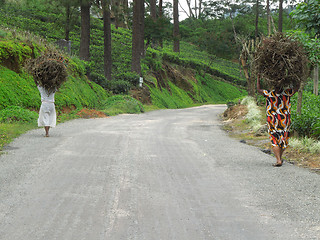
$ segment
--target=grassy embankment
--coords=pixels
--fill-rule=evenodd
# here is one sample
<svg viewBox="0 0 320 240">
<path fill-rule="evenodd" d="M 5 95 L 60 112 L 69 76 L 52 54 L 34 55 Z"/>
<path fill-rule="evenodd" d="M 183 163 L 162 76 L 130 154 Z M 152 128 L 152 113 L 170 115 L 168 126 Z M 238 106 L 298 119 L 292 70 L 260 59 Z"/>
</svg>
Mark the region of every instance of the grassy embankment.
<svg viewBox="0 0 320 240">
<path fill-rule="evenodd" d="M 106 82 L 101 72 L 103 45 L 102 22 L 94 18 L 92 36 L 95 43 L 92 47 L 91 80 L 86 79 L 85 73 L 89 66 L 75 57 L 67 56 L 69 63 L 68 67 L 69 77 L 67 81 L 56 95 L 56 104 L 59 115 L 58 120 L 60 122 L 80 116 L 89 117 L 85 115 L 77 114 L 83 108 L 97 109 L 108 115 L 113 115 L 126 112 L 131 113 L 143 112 L 145 109 L 190 107 L 196 105 L 210 103 L 224 103 L 247 94 L 243 89 L 234 84 L 244 85 L 244 78 L 239 72 L 238 65 L 218 58 L 212 60 L 212 56 L 198 50 L 196 46 L 182 42 L 180 54 L 173 53 L 169 44 L 163 49 L 156 50 L 148 48 L 146 56 L 142 62 L 142 70 L 145 81 L 143 89 L 137 87 L 137 75 L 130 73 L 131 51 L 131 32 L 126 29 L 118 29 L 112 28 L 113 40 L 113 78 L 112 82 Z M 10 142 L 12 138 L 35 126 L 37 116 L 33 114 L 32 120 L 19 119 L 15 116 L 26 115 L 30 112 L 37 112 L 40 106 L 39 95 L 31 77 L 23 72 L 22 66 L 24 61 L 32 55 L 36 56 L 46 49 L 47 43 L 32 34 L 19 33 L 20 30 L 3 29 L 0 32 L 0 54 L 1 72 L 0 80 L 1 84 L 0 93 L 0 117 L 2 121 L 0 128 L 0 149 L 6 143 Z M 12 9 L 6 11 L 2 9 L 0 20 L 0 25 L 11 28 L 13 22 L 18 29 L 34 32 L 40 35 L 44 34 L 42 26 L 47 26 L 46 39 L 52 42 L 58 38 L 64 38 L 60 28 L 49 22 L 52 15 L 41 18 L 41 13 L 31 12 L 27 13 Z M 77 53 L 79 46 L 79 30 L 78 25 L 72 33 L 73 52 Z M 144 106 L 138 101 L 125 94 L 133 94 L 132 90 L 139 94 L 135 97 L 140 100 L 147 99 L 149 104 Z M 118 93 L 122 95 L 111 96 Z M 18 110 L 15 106 L 19 106 Z"/>
</svg>

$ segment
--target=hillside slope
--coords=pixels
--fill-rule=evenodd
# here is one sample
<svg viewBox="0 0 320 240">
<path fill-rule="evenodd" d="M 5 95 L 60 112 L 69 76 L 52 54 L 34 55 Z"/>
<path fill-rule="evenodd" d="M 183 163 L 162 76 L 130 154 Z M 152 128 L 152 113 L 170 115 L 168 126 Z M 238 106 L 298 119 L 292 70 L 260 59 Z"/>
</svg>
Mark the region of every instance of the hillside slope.
<svg viewBox="0 0 320 240">
<path fill-rule="evenodd" d="M 0 91 L 0 110 L 9 106 L 19 106 L 30 109 L 39 109 L 41 104 L 40 100 L 40 96 L 32 77 L 23 71 L 23 64 L 25 60 L 33 56 L 40 53 L 41 49 L 45 49 L 45 46 L 37 45 L 35 43 L 31 44 L 26 41 L 19 41 L 17 38 L 12 40 L 8 39 L 0 39 L 0 82 L 1 86 Z M 98 108 L 104 100 L 106 100 L 110 95 L 99 85 L 89 81 L 84 74 L 85 69 L 80 61 L 76 62 L 71 58 L 69 58 L 68 72 L 69 74 L 68 81 L 63 84 L 56 96 L 56 106 L 59 111 L 65 108 L 80 109 L 85 107 L 90 108 Z M 39 51 L 34 51 L 34 49 L 38 49 Z M 33 50 L 29 47 L 32 46 Z"/>
<path fill-rule="evenodd" d="M 146 56 L 142 61 L 142 73 L 146 85 L 141 89 L 137 87 L 139 79 L 139 76 L 131 72 L 131 48 L 132 34 L 130 30 L 112 26 L 112 43 L 113 77 L 112 81 L 107 81 L 103 75 L 103 24 L 101 19 L 92 18 L 91 31 L 91 44 L 90 51 L 91 55 L 90 70 L 90 80 L 111 91 L 116 94 L 128 94 L 131 88 L 131 94 L 146 104 L 154 104 L 160 107 L 185 107 L 193 104 L 210 103 L 223 103 L 242 96 L 246 94 L 243 87 L 247 83 L 237 64 L 212 56 L 205 52 L 201 51 L 195 46 L 189 43 L 181 42 L 181 54 L 173 53 L 171 42 L 164 42 L 164 48 L 153 49 L 149 47 L 146 50 Z M 9 7 L 0 9 L 0 25 L 11 28 L 15 28 L 35 33 L 53 43 L 57 40 L 64 38 L 63 28 L 54 24 L 53 19 L 57 19 L 62 20 L 59 14 L 52 12 L 46 14 L 36 9 L 30 9 L 27 11 L 21 11 L 14 4 Z M 79 22 L 76 21 L 70 32 L 70 37 L 72 45 L 71 49 L 72 53 L 77 55 L 79 51 L 80 39 L 80 29 Z M 176 103 L 171 105 L 168 101 Z M 241 85 L 242 87 L 237 87 L 234 85 Z M 226 82 L 231 83 L 231 85 L 226 84 Z M 44 27 L 48 30 L 43 31 Z"/>
</svg>

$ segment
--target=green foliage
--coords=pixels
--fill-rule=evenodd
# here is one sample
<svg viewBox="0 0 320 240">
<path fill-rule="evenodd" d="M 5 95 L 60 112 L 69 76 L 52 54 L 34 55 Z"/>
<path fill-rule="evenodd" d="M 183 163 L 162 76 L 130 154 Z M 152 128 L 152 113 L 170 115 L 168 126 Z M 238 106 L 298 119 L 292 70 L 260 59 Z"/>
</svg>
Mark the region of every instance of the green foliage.
<svg viewBox="0 0 320 240">
<path fill-rule="evenodd" d="M 305 152 L 310 152 L 314 154 L 319 154 L 320 152 L 320 142 L 308 137 L 304 137 L 299 139 L 294 138 L 290 140 L 290 146 L 300 151 Z"/>
<path fill-rule="evenodd" d="M 320 62 L 320 44 L 319 39 L 311 37 L 310 34 L 306 33 L 302 31 L 296 30 L 297 31 L 293 31 L 289 32 L 289 36 L 290 35 L 295 39 L 301 42 L 304 48 L 308 55 L 309 60 L 314 64 L 319 64 Z"/>
<path fill-rule="evenodd" d="M 206 74 L 203 76 L 199 75 L 196 77 L 198 81 L 197 86 L 198 84 L 198 96 L 197 96 L 201 103 L 207 102 L 216 103 L 226 103 L 227 101 L 231 101 L 242 96 L 244 96 L 248 93 L 246 91 L 238 87 L 232 85 L 226 82 L 223 82 L 220 78 Z"/>
<path fill-rule="evenodd" d="M 7 33 L 4 31 L 0 29 L 0 38 L 2 38 L 6 37 Z"/>
<path fill-rule="evenodd" d="M 90 80 L 96 83 L 104 88 L 108 87 L 107 86 L 107 83 L 108 81 L 104 75 L 94 72 L 91 72 L 90 75 Z"/>
<path fill-rule="evenodd" d="M 123 72 L 115 74 L 114 79 L 118 81 L 120 80 L 129 82 L 129 83 L 133 85 L 137 85 L 139 82 L 139 75 L 137 73 L 133 72 Z"/>
<path fill-rule="evenodd" d="M 127 81 L 123 80 L 120 80 L 116 81 L 109 81 L 107 85 L 107 88 L 113 92 L 115 94 L 128 94 L 129 91 L 131 87 L 131 84 Z"/>
<path fill-rule="evenodd" d="M 312 94 L 313 93 L 303 92 L 303 100 L 301 116 L 296 113 L 297 96 L 295 95 L 292 99 L 293 108 L 292 109 L 292 124 L 291 129 L 298 132 L 299 136 L 316 137 L 314 138 L 320 139 L 320 97 Z"/>
<path fill-rule="evenodd" d="M 247 105 L 248 111 L 247 115 L 245 116 L 246 120 L 246 121 L 252 129 L 252 130 L 257 131 L 261 126 L 262 114 L 259 108 L 256 103 L 255 99 L 249 95 L 242 100 L 241 104 Z"/>
<path fill-rule="evenodd" d="M 0 110 L 12 106 L 19 106 L 25 108 L 39 109 L 41 104 L 39 92 L 31 76 L 24 73 L 18 74 L 1 66 L 0 67 Z M 55 96 L 57 110 L 61 110 L 65 107 L 80 108 L 86 107 L 91 108 L 99 107 L 101 104 L 109 95 L 105 90 L 95 83 L 87 81 L 85 77 L 79 78 L 69 75 L 68 81 L 63 84 Z"/>
<path fill-rule="evenodd" d="M 222 79 L 214 79 L 214 77 L 206 73 L 205 76 L 198 75 L 196 76 L 197 82 L 196 84 L 193 80 L 188 82 L 194 87 L 188 92 L 174 85 L 173 83 L 169 82 L 169 90 L 162 88 L 161 90 L 157 88 L 153 88 L 149 87 L 151 93 L 152 103 L 160 108 L 183 108 L 192 106 L 199 103 L 225 103 L 233 100 L 247 94 L 244 90 L 238 88 L 228 83 L 220 81 Z"/>
<path fill-rule="evenodd" d="M 246 84 L 246 80 L 244 74 L 240 70 L 240 65 L 236 63 L 229 61 L 207 53 L 207 52 L 199 50 L 198 46 L 185 42 L 181 42 L 180 47 L 182 53 L 174 53 L 173 50 L 172 43 L 166 43 L 163 50 L 163 60 L 183 66 L 188 68 L 192 68 L 201 71 L 214 75 L 234 84 L 245 86 Z"/>
<path fill-rule="evenodd" d="M 180 25 L 182 40 L 193 43 L 201 49 L 213 55 L 226 59 L 238 59 L 241 48 L 235 40 L 234 34 L 245 36 L 249 38 L 255 38 L 255 15 L 254 11 L 255 3 L 252 8 L 239 12 L 239 10 L 232 20 L 229 16 L 223 15 L 224 16 L 202 19 L 194 19 L 190 18 L 182 21 Z M 259 35 L 264 35 L 265 37 L 268 33 L 266 14 L 265 10 L 260 9 L 260 15 L 258 25 Z M 293 28 L 295 23 L 289 16 L 285 10 L 283 18 L 283 30 L 286 31 Z M 278 13 L 274 13 L 273 12 L 272 17 L 277 23 Z M 249 5 L 245 6 L 249 8 Z M 208 10 L 214 9 L 212 8 Z"/>
<path fill-rule="evenodd" d="M 6 108 L 10 106 L 20 106 L 26 108 L 34 108 L 39 109 L 41 104 L 40 100 L 40 96 L 37 89 L 32 77 L 24 73 L 18 74 L 1 66 L 0 67 L 0 109 Z"/>
<path fill-rule="evenodd" d="M 301 27 L 306 28 L 306 30 L 310 32 L 314 32 L 316 35 L 320 35 L 320 14 L 319 16 L 320 8 L 320 0 L 308 0 L 307 2 L 303 2 L 299 4 L 295 10 L 291 13 L 292 17 L 297 20 L 298 25 Z"/>
<path fill-rule="evenodd" d="M 13 41 L 8 40 L 10 41 L 0 41 L 0 61 L 3 62 L 4 60 L 11 59 L 15 59 L 20 66 L 24 60 L 31 57 L 32 53 L 32 51 L 31 47 L 33 48 L 33 46 L 28 46 L 25 43 Z"/>
<path fill-rule="evenodd" d="M 16 137 L 36 127 L 37 126 L 36 121 L 32 123 L 27 123 L 19 121 L 20 122 L 4 123 L 0 123 L 0 152 L 4 146 L 5 145 L 9 143 Z"/>
<path fill-rule="evenodd" d="M 126 113 L 133 114 L 139 113 L 143 113 L 144 111 L 143 105 L 140 102 L 133 98 L 129 96 L 125 95 L 115 95 L 111 97 L 110 97 L 103 102 L 101 110 L 108 115 L 114 115 Z"/>
<path fill-rule="evenodd" d="M 1 110 L 0 111 L 0 122 L 3 123 L 20 122 L 24 122 L 31 123 L 36 121 L 38 117 L 38 114 L 35 112 L 22 108 L 18 106 L 11 106 Z"/>
</svg>

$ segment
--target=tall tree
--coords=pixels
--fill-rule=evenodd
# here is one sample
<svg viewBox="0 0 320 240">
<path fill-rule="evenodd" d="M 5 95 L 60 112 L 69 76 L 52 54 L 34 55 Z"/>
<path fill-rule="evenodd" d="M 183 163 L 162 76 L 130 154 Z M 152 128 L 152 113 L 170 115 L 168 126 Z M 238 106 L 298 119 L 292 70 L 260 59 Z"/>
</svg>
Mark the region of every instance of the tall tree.
<svg viewBox="0 0 320 240">
<path fill-rule="evenodd" d="M 90 59 L 90 49 L 89 51 L 90 45 L 90 12 L 91 2 L 88 0 L 81 0 L 81 6 L 80 4 L 81 14 L 81 32 L 80 47 L 80 51 L 79 53 L 80 59 L 87 61 L 91 60 Z"/>
<path fill-rule="evenodd" d="M 140 27 L 141 19 L 141 2 L 143 2 L 143 0 L 133 0 L 133 16 L 132 37 L 132 58 L 131 69 L 132 71 L 138 73 L 140 76 L 141 72 L 141 67 L 140 63 L 141 57 L 141 43 L 140 45 L 141 39 L 141 25 Z"/>
<path fill-rule="evenodd" d="M 153 23 L 154 27 L 157 21 L 156 5 L 156 0 L 150 0 L 150 13 Z M 155 40 L 153 38 L 152 40 L 152 46 L 153 48 L 156 44 Z"/>
<path fill-rule="evenodd" d="M 102 0 L 103 17 L 104 29 L 104 71 L 105 77 L 109 80 L 111 80 L 112 76 L 112 54 L 111 56 L 112 51 L 111 38 L 111 19 L 110 8 L 110 4 L 109 0 Z"/>
<path fill-rule="evenodd" d="M 145 44 L 144 40 L 145 34 L 145 0 L 140 0 L 140 13 L 139 17 L 140 33 L 140 49 L 141 57 L 144 57 L 145 55 Z"/>
<path fill-rule="evenodd" d="M 163 0 L 159 0 L 159 19 L 162 19 L 163 17 Z M 160 46 L 162 49 L 163 45 L 163 41 L 161 37 L 160 42 Z"/>
<path fill-rule="evenodd" d="M 255 27 L 255 37 L 257 40 L 258 36 L 258 32 L 259 34 L 258 29 L 259 15 L 259 0 L 256 0 L 256 12 Z"/>
<path fill-rule="evenodd" d="M 179 13 L 178 0 L 173 0 L 173 13 L 174 23 L 173 34 L 174 42 L 173 51 L 176 52 L 180 52 L 180 47 L 179 24 Z"/>
<path fill-rule="evenodd" d="M 271 20 L 270 5 L 270 0 L 267 0 L 266 9 L 267 7 L 267 22 L 268 32 L 268 36 L 272 35 L 271 34 Z"/>
<path fill-rule="evenodd" d="M 282 32 L 283 26 L 283 0 L 279 0 L 279 11 L 278 26 L 278 32 Z"/>
</svg>

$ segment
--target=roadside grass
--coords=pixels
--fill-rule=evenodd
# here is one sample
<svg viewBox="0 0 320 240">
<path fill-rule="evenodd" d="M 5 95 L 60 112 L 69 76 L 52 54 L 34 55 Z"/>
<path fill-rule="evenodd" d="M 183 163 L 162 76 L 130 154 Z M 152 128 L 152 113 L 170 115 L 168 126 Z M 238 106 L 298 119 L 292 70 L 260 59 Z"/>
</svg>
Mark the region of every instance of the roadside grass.
<svg viewBox="0 0 320 240">
<path fill-rule="evenodd" d="M 16 121 L 12 122 L 0 123 L 0 154 L 4 147 L 11 142 L 16 138 L 25 133 L 33 129 L 37 129 L 38 128 L 37 123 L 37 121 L 30 122 L 20 121 Z M 61 123 L 74 119 L 79 118 L 79 116 L 75 114 L 79 111 L 72 111 L 72 112 L 64 114 L 59 114 L 57 117 L 57 124 Z"/>
<path fill-rule="evenodd" d="M 313 154 L 319 154 L 320 152 L 320 141 L 318 141 L 314 139 L 306 137 L 302 138 L 292 138 L 290 142 L 290 145 L 295 149 L 302 152 L 309 152 Z"/>
<path fill-rule="evenodd" d="M 15 123 L 0 123 L 0 153 L 4 146 L 10 143 L 14 138 L 18 137 L 22 134 L 23 134 L 32 129 L 35 129 L 37 126 L 37 124 L 35 123 L 13 122 Z"/>
<path fill-rule="evenodd" d="M 243 111 L 243 105 L 236 105 L 232 107 L 234 112 L 229 111 L 228 116 L 224 116 L 224 125 L 223 129 L 228 132 L 230 136 L 234 138 L 244 142 L 250 145 L 256 146 L 265 152 L 267 151 L 272 154 L 272 151 L 268 133 L 265 132 L 258 134 L 257 133 L 252 126 L 252 122 L 248 121 L 247 117 L 247 113 Z M 320 171 L 320 142 L 312 138 L 305 137 L 301 138 L 291 137 L 289 140 L 289 146 L 284 153 L 284 159 L 288 162 L 295 165 L 311 169 L 312 170 L 318 172 Z M 261 120 L 262 124 L 265 120 L 264 107 L 259 107 Z M 247 105 L 248 109 L 248 114 L 250 111 L 250 105 Z M 235 113 L 242 111 L 243 113 L 238 115 Z M 230 116 L 237 116 L 237 118 L 230 118 Z"/>
<path fill-rule="evenodd" d="M 248 112 L 245 117 L 246 121 L 249 125 L 252 130 L 255 131 L 259 130 L 260 127 L 261 129 L 262 124 L 261 124 L 263 117 L 261 110 L 256 103 L 255 99 L 252 97 L 247 96 L 242 100 L 241 104 L 247 105 L 248 111 Z"/>
</svg>

